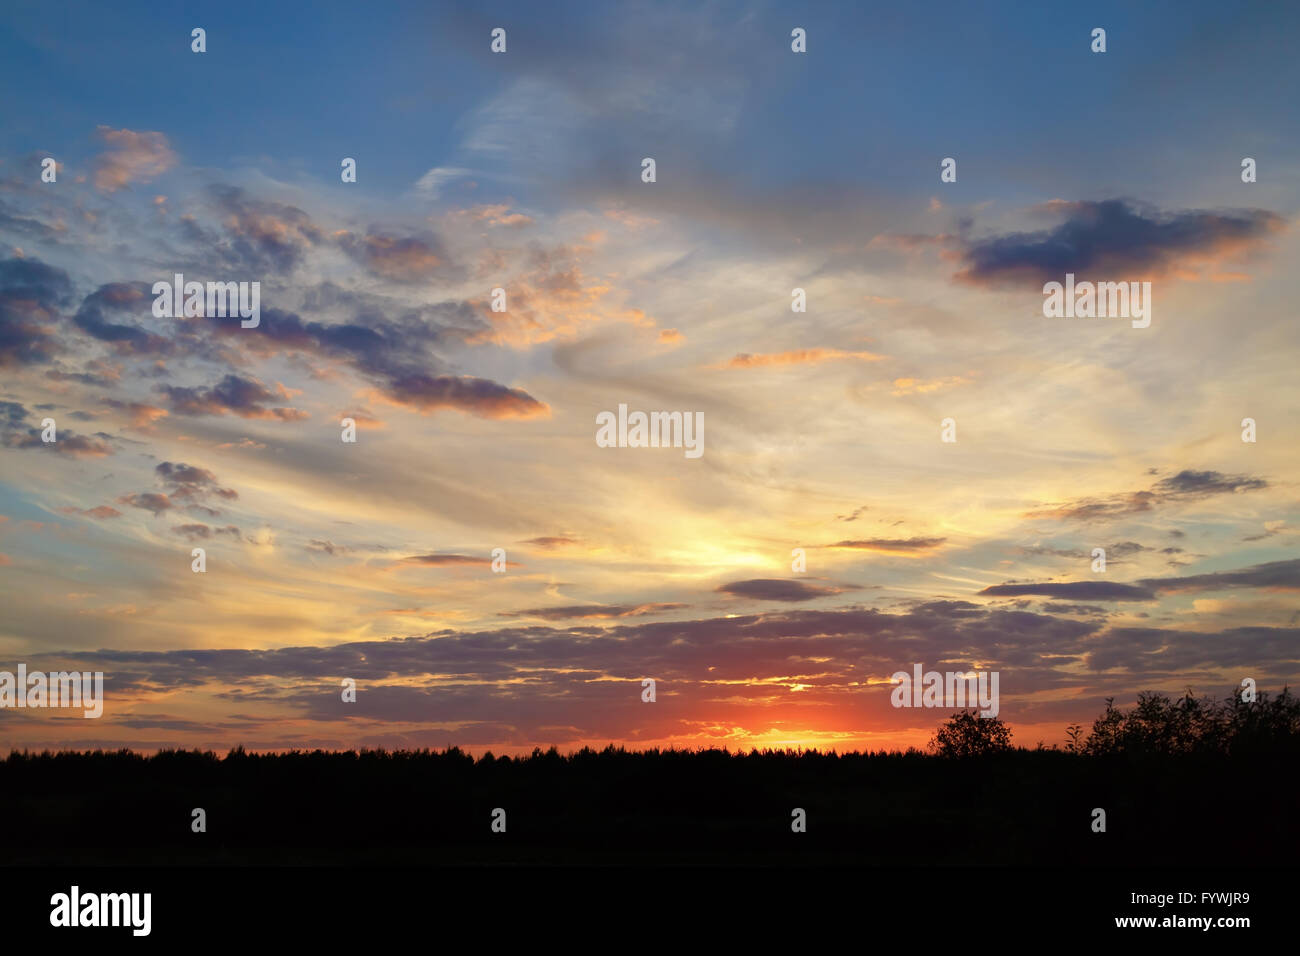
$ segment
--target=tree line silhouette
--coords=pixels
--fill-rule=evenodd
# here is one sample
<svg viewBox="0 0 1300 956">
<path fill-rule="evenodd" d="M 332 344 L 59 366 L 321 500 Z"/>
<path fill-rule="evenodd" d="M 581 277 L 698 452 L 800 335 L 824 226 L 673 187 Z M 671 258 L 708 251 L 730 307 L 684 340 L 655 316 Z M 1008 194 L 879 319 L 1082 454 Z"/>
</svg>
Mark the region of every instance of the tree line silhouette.
<svg viewBox="0 0 1300 956">
<path fill-rule="evenodd" d="M 1065 746 L 1014 747 L 1006 723 L 963 710 L 946 718 L 926 750 L 859 752 L 586 748 L 566 755 L 553 748 L 522 756 L 470 755 L 454 745 L 443 750 L 252 753 L 239 746 L 224 756 L 197 750 L 10 753 L 0 764 L 0 819 L 5 827 L 6 863 L 395 863 L 438 864 L 659 862 L 936 864 L 959 863 L 1049 863 L 1087 865 L 1267 862 L 1300 838 L 1294 810 L 1300 740 L 1300 701 L 1287 690 L 1247 702 L 1240 693 L 1221 701 L 1144 692 L 1129 711 L 1109 700 L 1088 734 L 1071 725 Z M 489 825 L 495 808 L 506 810 L 506 832 L 494 833 Z M 205 809 L 207 832 L 191 830 L 194 808 Z M 1106 810 L 1107 832 L 1090 827 L 1094 808 Z M 807 832 L 791 831 L 796 807 L 807 813 Z"/>
</svg>

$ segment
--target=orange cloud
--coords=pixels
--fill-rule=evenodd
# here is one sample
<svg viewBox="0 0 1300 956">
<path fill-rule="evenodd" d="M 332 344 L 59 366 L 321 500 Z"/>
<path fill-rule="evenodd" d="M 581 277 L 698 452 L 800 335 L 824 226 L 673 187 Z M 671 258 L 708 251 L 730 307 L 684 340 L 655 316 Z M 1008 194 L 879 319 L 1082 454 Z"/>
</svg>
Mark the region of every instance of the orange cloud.
<svg viewBox="0 0 1300 956">
<path fill-rule="evenodd" d="M 478 205 L 464 210 L 458 210 L 450 215 L 454 218 L 467 218 L 477 222 L 485 222 L 489 225 L 496 226 L 523 227 L 534 223 L 533 218 L 521 213 L 511 212 L 508 204 Z"/>
<path fill-rule="evenodd" d="M 828 361 L 844 359 L 856 359 L 866 361 L 880 361 L 883 356 L 863 351 L 846 351 L 837 349 L 813 348 L 776 353 L 758 354 L 739 354 L 726 362 L 710 366 L 708 368 L 746 368 L 806 364 L 818 364 Z"/>
<path fill-rule="evenodd" d="M 638 229 L 659 224 L 660 220 L 654 218 L 633 213 L 621 208 L 612 208 L 604 211 L 606 217 L 630 229 Z"/>
<path fill-rule="evenodd" d="M 607 320 L 621 321 L 635 325 L 653 327 L 655 323 L 640 309 L 622 307 L 605 301 L 611 290 L 611 285 L 586 278 L 570 248 L 562 247 L 552 252 L 533 252 L 532 257 L 537 267 L 521 276 L 500 285 L 507 290 L 507 311 L 493 312 L 487 299 L 471 300 L 488 324 L 488 329 L 467 337 L 466 342 L 472 345 L 493 344 L 524 348 L 559 338 L 573 338 L 583 327 Z"/>
<path fill-rule="evenodd" d="M 147 182 L 174 166 L 177 158 L 162 132 L 137 132 L 126 129 L 115 130 L 103 125 L 96 128 L 99 136 L 109 148 L 97 158 L 94 174 L 94 187 L 106 192 L 113 192 L 133 182 Z"/>
<path fill-rule="evenodd" d="M 950 376 L 950 377 L 928 380 L 924 380 L 907 377 L 894 379 L 893 384 L 894 388 L 891 394 L 898 396 L 913 394 L 924 394 L 963 384 L 968 384 L 972 379 L 960 376 Z"/>
</svg>

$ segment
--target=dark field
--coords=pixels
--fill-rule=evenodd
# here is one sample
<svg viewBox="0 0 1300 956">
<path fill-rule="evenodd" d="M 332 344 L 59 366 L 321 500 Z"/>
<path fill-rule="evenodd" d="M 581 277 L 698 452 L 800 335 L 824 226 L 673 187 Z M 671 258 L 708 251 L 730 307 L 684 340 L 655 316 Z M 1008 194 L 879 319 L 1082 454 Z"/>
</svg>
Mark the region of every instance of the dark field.
<svg viewBox="0 0 1300 956">
<path fill-rule="evenodd" d="M 172 751 L 149 756 L 123 752 L 12 754 L 0 764 L 0 806 L 8 864 L 567 864 L 1036 864 L 1102 866 L 1200 865 L 1290 865 L 1300 842 L 1296 813 L 1300 760 L 1300 702 L 1287 693 L 1250 703 L 1144 695 L 1128 713 L 1111 707 L 1066 750 L 1013 748 L 1003 724 L 958 713 L 941 726 L 929 752 L 871 753 L 585 750 L 565 756 L 553 750 L 519 758 L 473 757 L 461 751 L 232 753 Z M 207 832 L 191 831 L 193 809 L 206 810 Z M 792 832 L 793 809 L 806 810 L 806 832 Z M 491 829 L 494 809 L 505 809 L 505 833 Z M 1105 810 L 1106 832 L 1093 831 L 1093 809 Z"/>
</svg>

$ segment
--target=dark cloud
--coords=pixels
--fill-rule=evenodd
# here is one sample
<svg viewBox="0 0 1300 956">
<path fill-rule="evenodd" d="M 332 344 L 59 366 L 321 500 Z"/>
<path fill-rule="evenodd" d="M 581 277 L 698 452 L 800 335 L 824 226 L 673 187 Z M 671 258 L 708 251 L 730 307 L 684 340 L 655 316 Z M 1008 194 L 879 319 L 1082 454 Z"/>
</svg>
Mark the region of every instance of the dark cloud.
<svg viewBox="0 0 1300 956">
<path fill-rule="evenodd" d="M 1251 249 L 1285 227 L 1282 217 L 1262 209 L 1216 212 L 1195 210 L 1166 214 L 1128 200 L 1114 199 L 1103 201 L 1053 202 L 1047 208 L 1064 215 L 1066 220 L 1052 230 L 992 237 L 967 243 L 961 254 L 967 266 L 955 276 L 960 280 L 980 284 L 1061 281 L 1067 272 L 1113 280 L 1161 274 L 1185 264 L 1219 259 Z"/>
<path fill-rule="evenodd" d="M 548 416 L 550 408 L 527 393 L 483 378 L 440 374 L 445 363 L 431 350 L 445 341 L 448 333 L 437 321 L 437 316 L 460 317 L 463 307 L 448 303 L 433 308 L 432 315 L 413 311 L 394 321 L 376 313 L 367 313 L 350 322 L 332 324 L 304 321 L 296 314 L 275 309 L 264 310 L 257 335 L 240 336 L 240 343 L 255 350 L 271 345 L 288 352 L 305 352 L 345 362 L 375 382 L 385 399 L 423 412 L 452 409 L 490 419 L 523 419 Z M 463 330 L 456 331 L 454 338 L 461 339 Z M 234 326 L 221 330 L 233 333 Z"/>
<path fill-rule="evenodd" d="M 116 502 L 136 508 L 149 511 L 156 517 L 163 512 L 172 508 L 172 501 L 164 494 L 145 492 L 143 493 L 131 493 L 120 496 Z"/>
<path fill-rule="evenodd" d="M 1261 479 L 1242 476 L 1227 476 L 1215 471 L 1200 471 L 1184 470 L 1175 475 L 1156 482 L 1152 490 L 1157 494 L 1166 498 L 1183 498 L 1196 499 L 1215 495 L 1267 488 L 1267 482 Z"/>
<path fill-rule="evenodd" d="M 800 602 L 841 593 L 842 589 L 833 587 L 814 585 L 802 581 L 778 579 L 752 579 L 725 584 L 717 588 L 719 592 L 745 598 L 769 601 Z"/>
<path fill-rule="evenodd" d="M 638 617 L 686 608 L 689 605 L 678 603 L 650 603 L 639 605 L 581 605 L 528 609 L 512 612 L 499 612 L 501 617 L 530 617 L 549 620 L 586 619 L 609 619 Z"/>
<path fill-rule="evenodd" d="M 1036 713 L 1029 698 L 1051 690 L 1075 698 L 1086 693 L 1099 709 L 1103 698 L 1171 684 L 1182 691 L 1185 679 L 1219 683 L 1218 670 L 1248 668 L 1259 680 L 1281 683 L 1300 673 L 1300 629 L 1257 627 L 1202 634 L 1146 627 L 1108 630 L 1101 616 L 1077 619 L 956 601 L 931 601 L 894 614 L 872 609 L 793 610 L 682 621 L 634 621 L 561 627 L 535 625 L 471 631 L 441 630 L 423 636 L 268 649 L 101 650 L 77 655 L 77 666 L 106 672 L 106 694 L 117 700 L 138 692 L 210 686 L 237 712 L 255 703 L 278 702 L 311 721 L 368 721 L 372 743 L 424 728 L 448 742 L 448 723 L 457 725 L 452 740 L 463 745 L 517 741 L 522 744 L 599 737 L 632 741 L 698 731 L 701 721 L 744 726 L 796 721 L 824 727 L 827 713 L 841 714 L 845 726 L 876 730 L 915 727 L 918 716 L 890 707 L 888 675 L 916 664 L 958 670 L 989 669 L 1001 672 L 1002 717 L 1014 721 Z M 364 689 L 354 704 L 339 704 L 338 680 L 352 676 Z M 649 675 L 659 682 L 656 708 L 639 706 L 640 679 Z M 734 688 L 762 680 L 771 693 L 741 700 Z"/>
<path fill-rule="evenodd" d="M 876 538 L 857 540 L 846 540 L 825 546 L 830 548 L 865 550 L 886 553 L 896 553 L 903 554 L 930 551 L 940 547 L 948 539 L 941 537 L 914 537 L 903 539 Z"/>
<path fill-rule="evenodd" d="M 1249 588 L 1293 591 L 1300 590 L 1300 559 L 1267 563 L 1233 571 L 1174 577 L 1143 579 L 1133 584 L 1099 581 L 1017 584 L 1007 584 L 988 587 L 979 592 L 980 596 L 1013 597 L 1036 595 L 1057 599 L 1117 601 L 1152 601 L 1161 593 L 1194 592 Z"/>
<path fill-rule="evenodd" d="M 59 316 L 61 308 L 70 302 L 72 291 L 71 282 L 66 272 L 35 259 L 11 258 L 0 262 L 0 368 L 12 368 L 49 362 L 60 349 L 52 328 Z"/>
<path fill-rule="evenodd" d="M 458 554 L 425 554 L 405 557 L 399 560 L 396 564 L 438 567 L 465 565 L 485 565 L 490 563 L 487 558 L 475 557 Z"/>
<path fill-rule="evenodd" d="M 1140 584 L 1153 590 L 1164 593 L 1195 591 L 1210 591 L 1249 588 L 1291 591 L 1300 590 L 1300 558 L 1262 564 L 1238 570 L 1167 578 L 1144 579 Z"/>
<path fill-rule="evenodd" d="M 1244 626 L 1210 633 L 1149 628 L 1114 628 L 1097 641 L 1085 657 L 1086 666 L 1095 671 L 1119 669 L 1141 674 L 1145 681 L 1225 669 L 1237 673 L 1250 673 L 1259 670 L 1294 674 L 1296 665 L 1300 662 L 1300 629 L 1256 626 Z"/>
<path fill-rule="evenodd" d="M 0 428 L 4 428 L 6 431 L 25 427 L 28 413 L 25 407 L 20 403 L 8 401 L 0 401 Z"/>
<path fill-rule="evenodd" d="M 1242 475 L 1230 476 L 1214 471 L 1199 471 L 1184 470 L 1173 476 L 1158 481 L 1148 490 L 1114 494 L 1099 498 L 1082 498 L 1027 513 L 1026 517 L 1089 521 L 1117 518 L 1150 511 L 1158 506 L 1207 498 L 1217 495 L 1260 490 L 1269 487 L 1267 480 Z"/>
<path fill-rule="evenodd" d="M 251 279 L 269 271 L 283 275 L 293 271 L 310 249 L 323 241 L 323 233 L 303 210 L 282 203 L 252 198 L 241 188 L 224 184 L 209 186 L 209 193 L 221 221 L 223 233 L 217 240 L 193 223 L 186 225 L 189 238 L 214 246 L 212 251 L 224 258 L 225 266 L 249 273 Z"/>
<path fill-rule="evenodd" d="M 82 435 L 56 425 L 54 442 L 46 442 L 43 438 L 43 427 L 27 424 L 27 410 L 19 403 L 5 401 L 0 403 L 0 443 L 5 447 L 17 449 L 43 450 L 49 453 L 79 458 L 102 457 L 113 454 L 113 436 L 100 432 L 92 436 Z"/>
<path fill-rule="evenodd" d="M 155 474 L 167 489 L 171 498 L 175 500 L 196 500 L 214 494 L 224 499 L 231 500 L 238 498 L 238 492 L 233 489 L 221 487 L 213 473 L 209 470 L 182 463 L 175 463 L 164 461 L 155 467 Z"/>
<path fill-rule="evenodd" d="M 100 360 L 87 361 L 80 372 L 68 371 L 61 363 L 56 360 L 53 367 L 45 372 L 45 377 L 53 381 L 73 381 L 85 385 L 107 388 L 116 385 L 121 379 L 122 366 L 112 365 Z M 87 421 L 91 417 L 83 413 L 72 413 Z"/>
<path fill-rule="evenodd" d="M 1042 612 L 1050 614 L 1105 615 L 1110 612 L 1100 606 L 1092 605 L 1062 604 L 1049 602 L 1042 605 Z"/>
<path fill-rule="evenodd" d="M 337 545 L 331 541 L 323 539 L 311 539 L 305 550 L 326 554 L 332 556 L 349 553 L 351 549 L 341 545 Z"/>
<path fill-rule="evenodd" d="M 526 419 L 549 416 L 550 408 L 524 391 L 504 386 L 489 380 L 468 376 L 430 376 L 420 371 L 391 379 L 385 391 L 386 397 L 390 400 L 423 412 L 453 409 L 480 417 L 494 419 Z"/>
<path fill-rule="evenodd" d="M 17 449 L 43 449 L 51 453 L 73 457 L 103 457 L 113 454 L 113 450 L 109 442 L 112 437 L 100 432 L 93 436 L 86 436 L 63 430 L 57 431 L 57 441 L 47 443 L 42 440 L 40 429 L 32 428 L 25 434 L 5 436 L 4 446 Z"/>
<path fill-rule="evenodd" d="M 982 596 L 1002 597 L 1041 596 L 1065 600 L 1144 601 L 1156 600 L 1154 591 L 1144 587 L 1101 581 L 1072 582 L 1024 584 L 1008 584 L 987 587 L 978 593 Z"/>
<path fill-rule="evenodd" d="M 56 239 L 58 231 L 37 219 L 15 214 L 15 210 L 4 202 L 0 200 L 0 232 L 10 233 L 48 242 Z"/>
<path fill-rule="evenodd" d="M 212 495 L 224 500 L 238 499 L 238 493 L 234 489 L 222 487 L 213 473 L 206 469 L 188 464 L 165 461 L 155 466 L 155 477 L 165 491 L 132 493 L 117 498 L 118 503 L 149 511 L 156 516 L 165 511 L 182 507 L 191 512 L 214 518 L 222 513 L 204 504 Z M 207 537 L 210 533 L 203 524 L 188 524 L 172 530 L 190 536 Z M 228 529 L 217 529 L 217 533 L 224 533 L 231 529 L 238 537 L 238 529 L 228 525 Z"/>
<path fill-rule="evenodd" d="M 297 421 L 308 417 L 306 412 L 287 406 L 267 407 L 267 403 L 288 397 L 282 392 L 273 392 L 257 380 L 229 374 L 211 388 L 160 385 L 155 387 L 155 391 L 166 396 L 172 412 L 186 416 L 223 415 L 228 413 L 250 419 L 278 419 L 284 421 Z"/>
<path fill-rule="evenodd" d="M 1124 563 L 1123 559 L 1136 554 L 1159 551 L 1164 554 L 1174 554 L 1183 552 L 1180 548 L 1155 549 L 1136 542 L 1128 541 L 1111 544 L 1104 548 L 1107 562 L 1111 564 Z M 1052 556 L 1080 560 L 1091 560 L 1091 550 L 1075 549 L 1058 549 L 1039 546 L 1026 546 L 1019 548 L 1020 553 L 1035 556 Z"/>
<path fill-rule="evenodd" d="M 242 537 L 238 527 L 230 525 L 224 527 L 214 528 L 202 523 L 191 523 L 171 527 L 172 532 L 183 536 L 191 541 L 208 539 L 215 535 L 227 535 L 238 539 Z"/>
<path fill-rule="evenodd" d="M 521 543 L 548 550 L 579 544 L 579 539 L 566 536 L 542 536 L 523 541 Z"/>
<path fill-rule="evenodd" d="M 208 525 L 197 523 L 194 523 L 171 527 L 172 532 L 185 536 L 190 541 L 209 538 L 212 533 L 212 529 Z"/>
<path fill-rule="evenodd" d="M 336 239 L 342 250 L 377 277 L 403 282 L 415 282 L 433 279 L 457 279 L 463 277 L 463 270 L 455 266 L 438 238 L 428 233 L 410 236 L 399 236 L 373 230 L 363 237 L 346 232 Z"/>
<path fill-rule="evenodd" d="M 155 356 L 171 354 L 175 349 L 173 341 L 135 326 L 112 321 L 108 317 L 109 313 L 151 315 L 153 298 L 148 284 L 118 282 L 106 284 L 85 297 L 72 322 L 83 332 L 96 339 L 110 344 L 116 353 L 135 356 Z"/>
</svg>

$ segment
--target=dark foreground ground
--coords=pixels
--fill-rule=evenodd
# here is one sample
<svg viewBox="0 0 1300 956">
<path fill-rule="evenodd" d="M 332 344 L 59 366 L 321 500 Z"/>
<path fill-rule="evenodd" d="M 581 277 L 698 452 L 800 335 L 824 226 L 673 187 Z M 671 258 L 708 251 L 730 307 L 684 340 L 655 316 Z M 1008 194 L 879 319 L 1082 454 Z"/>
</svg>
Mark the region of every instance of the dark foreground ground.
<svg viewBox="0 0 1300 956">
<path fill-rule="evenodd" d="M 1290 755 L 1087 756 L 1048 750 L 1022 750 L 958 759 L 918 754 L 861 754 L 587 751 L 570 756 L 536 751 L 531 758 L 478 760 L 454 749 L 445 752 L 244 754 L 170 752 L 147 758 L 130 752 L 11 756 L 0 763 L 0 810 L 6 865 L 135 864 L 749 864 L 1154 866 L 1291 865 L 1300 846 L 1297 761 Z M 792 809 L 807 811 L 807 833 L 791 832 Z M 207 832 L 191 831 L 193 808 L 206 810 Z M 491 831 L 493 808 L 506 810 L 506 833 Z M 1093 808 L 1106 810 L 1106 832 L 1093 831 Z"/>
</svg>

